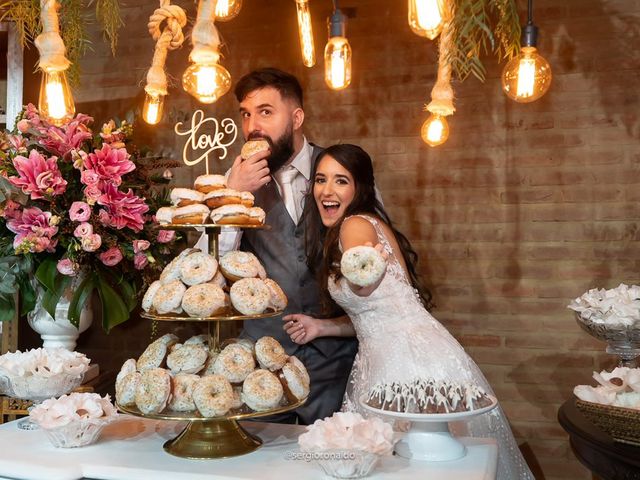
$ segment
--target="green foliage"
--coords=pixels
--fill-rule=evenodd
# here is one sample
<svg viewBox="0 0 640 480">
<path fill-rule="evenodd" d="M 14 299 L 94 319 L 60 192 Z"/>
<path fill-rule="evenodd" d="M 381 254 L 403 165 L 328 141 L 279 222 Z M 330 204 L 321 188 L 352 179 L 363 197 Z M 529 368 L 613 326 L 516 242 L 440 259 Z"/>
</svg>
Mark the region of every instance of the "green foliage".
<svg viewBox="0 0 640 480">
<path fill-rule="evenodd" d="M 450 63 L 454 73 L 460 80 L 464 80 L 471 74 L 480 80 L 484 82 L 486 70 L 480 57 L 485 54 L 494 53 L 501 59 L 509 59 L 520 50 L 520 23 L 515 0 L 456 0 L 453 23 L 454 37 L 453 41 L 454 45 L 444 61 Z"/>
<path fill-rule="evenodd" d="M 59 16 L 61 36 L 67 49 L 67 56 L 72 63 L 69 73 L 71 83 L 77 83 L 79 76 L 79 60 L 88 50 L 90 43 L 85 26 L 91 19 L 84 13 L 93 1 L 79 0 L 59 0 L 60 4 Z M 10 20 L 15 23 L 22 47 L 33 44 L 33 42 L 42 29 L 40 18 L 40 0 L 6 0 L 0 7 L 2 13 L 0 20 Z M 118 30 L 123 23 L 120 14 L 119 0 L 95 0 L 95 14 L 114 55 L 118 39 Z"/>
</svg>

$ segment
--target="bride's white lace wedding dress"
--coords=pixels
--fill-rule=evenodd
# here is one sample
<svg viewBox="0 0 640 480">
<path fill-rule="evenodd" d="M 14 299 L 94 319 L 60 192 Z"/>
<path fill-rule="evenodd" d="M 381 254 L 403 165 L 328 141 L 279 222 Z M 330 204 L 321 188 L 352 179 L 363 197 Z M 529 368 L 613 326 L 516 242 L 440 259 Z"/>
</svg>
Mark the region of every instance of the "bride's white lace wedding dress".
<svg viewBox="0 0 640 480">
<path fill-rule="evenodd" d="M 385 276 L 378 288 L 368 297 L 357 296 L 351 291 L 344 278 L 336 282 L 330 278 L 329 291 L 333 299 L 342 307 L 352 320 L 359 342 L 359 348 L 350 377 L 344 399 L 343 410 L 356 411 L 367 417 L 368 413 L 360 406 L 358 399 L 378 382 L 409 382 L 417 378 L 431 378 L 462 383 L 474 383 L 484 388 L 488 393 L 493 394 L 490 386 L 479 368 L 447 330 L 424 308 L 376 219 L 360 215 L 373 224 L 380 242 L 389 256 L 388 264 Z M 449 426 L 456 435 L 496 438 L 499 447 L 498 480 L 534 479 L 521 454 L 502 410 L 498 407 L 489 413 L 473 417 L 469 422 L 458 422 Z"/>
</svg>

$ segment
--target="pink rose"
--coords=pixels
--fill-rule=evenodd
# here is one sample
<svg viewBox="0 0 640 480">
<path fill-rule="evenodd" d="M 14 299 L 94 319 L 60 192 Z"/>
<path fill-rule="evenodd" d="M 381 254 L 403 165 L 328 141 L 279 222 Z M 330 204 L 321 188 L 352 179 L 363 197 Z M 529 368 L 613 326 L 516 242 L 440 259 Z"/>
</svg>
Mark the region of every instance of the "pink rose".
<svg viewBox="0 0 640 480">
<path fill-rule="evenodd" d="M 150 242 L 145 240 L 135 240 L 133 242 L 132 241 L 134 253 L 136 254 L 148 249 L 150 245 Z"/>
<path fill-rule="evenodd" d="M 78 225 L 74 231 L 74 236 L 81 239 L 89 235 L 93 235 L 93 227 L 90 223 L 84 222 L 79 225 Z"/>
<path fill-rule="evenodd" d="M 102 194 L 102 192 L 97 185 L 91 185 L 87 186 L 84 190 L 84 194 L 87 199 L 88 204 L 93 205 L 96 203 Z"/>
<path fill-rule="evenodd" d="M 97 250 L 101 246 L 102 242 L 101 238 L 99 234 L 91 234 L 81 238 L 81 244 L 84 251 L 89 252 L 93 252 Z"/>
<path fill-rule="evenodd" d="M 62 274 L 68 276 L 75 276 L 77 273 L 77 265 L 68 258 L 64 258 L 57 262 L 57 270 Z"/>
<path fill-rule="evenodd" d="M 141 270 L 145 268 L 149 262 L 148 259 L 144 253 L 136 253 L 134 256 L 134 266 L 136 269 Z"/>
<path fill-rule="evenodd" d="M 17 123 L 17 127 L 18 129 L 21 133 L 25 133 L 29 130 L 30 126 L 29 120 L 23 119 Z"/>
<path fill-rule="evenodd" d="M 23 193 L 30 195 L 32 200 L 42 199 L 46 196 L 60 195 L 66 191 L 67 181 L 62 178 L 61 173 L 57 165 L 57 157 L 46 158 L 33 148 L 30 153 L 28 158 L 18 154 L 13 160 L 13 163 L 19 176 L 13 176 L 9 177 L 9 181 L 14 185 L 22 189 Z"/>
<path fill-rule="evenodd" d="M 91 212 L 91 207 L 85 202 L 76 201 L 72 203 L 69 212 L 69 216 L 72 221 L 86 222 L 90 218 Z"/>
<path fill-rule="evenodd" d="M 161 230 L 158 232 L 157 241 L 159 243 L 168 243 L 174 240 L 175 236 L 175 231 L 167 230 Z"/>
<path fill-rule="evenodd" d="M 81 174 L 81 182 L 86 185 L 89 186 L 93 185 L 97 185 L 100 180 L 100 176 L 94 171 L 92 170 L 84 170 Z"/>
<path fill-rule="evenodd" d="M 112 247 L 99 255 L 99 259 L 103 262 L 103 264 L 110 267 L 116 265 L 123 259 L 123 255 L 118 247 Z"/>
</svg>

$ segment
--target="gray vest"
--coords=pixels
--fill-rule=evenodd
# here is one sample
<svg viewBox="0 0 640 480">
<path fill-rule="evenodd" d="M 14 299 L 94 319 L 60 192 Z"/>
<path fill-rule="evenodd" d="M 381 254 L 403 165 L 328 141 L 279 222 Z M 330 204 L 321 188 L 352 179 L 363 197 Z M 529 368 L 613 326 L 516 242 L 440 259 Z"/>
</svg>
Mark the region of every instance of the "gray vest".
<svg viewBox="0 0 640 480">
<path fill-rule="evenodd" d="M 302 313 L 312 316 L 320 316 L 320 288 L 316 279 L 308 269 L 304 241 L 304 221 L 300 221 L 297 227 L 291 218 L 273 180 L 254 193 L 256 205 L 264 209 L 266 213 L 266 224 L 272 228 L 261 230 L 244 229 L 240 250 L 254 252 L 264 265 L 267 274 L 281 286 L 288 298 L 288 306 L 283 314 Z M 289 354 L 293 354 L 299 346 L 292 342 L 282 327 L 282 320 L 280 316 L 265 319 L 244 321 L 244 332 L 254 339 L 267 335 L 274 337 L 280 342 Z M 354 338 L 324 337 L 313 340 L 312 344 L 326 356 L 330 356 L 339 349 L 347 349 L 356 353 L 357 343 Z M 315 162 L 322 151 L 319 147 L 314 146 L 312 161 Z M 344 314 L 340 310 L 334 316 Z"/>
</svg>

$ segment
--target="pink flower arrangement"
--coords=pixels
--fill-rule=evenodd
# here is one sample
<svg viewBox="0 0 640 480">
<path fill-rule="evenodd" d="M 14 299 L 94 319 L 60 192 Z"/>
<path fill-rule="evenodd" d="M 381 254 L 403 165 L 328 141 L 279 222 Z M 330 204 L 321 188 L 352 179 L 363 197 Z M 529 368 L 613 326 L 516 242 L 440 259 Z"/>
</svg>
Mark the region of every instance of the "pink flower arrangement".
<svg viewBox="0 0 640 480">
<path fill-rule="evenodd" d="M 73 277 L 83 271 L 82 281 L 74 293 L 78 299 L 87 297 L 91 290 L 97 290 L 102 300 L 108 303 L 104 325 L 107 330 L 128 318 L 128 312 L 136 305 L 135 292 L 144 291 L 144 284 L 156 277 L 169 253 L 169 247 L 176 237 L 175 232 L 158 230 L 152 214 L 169 199 L 159 197 L 152 188 L 153 183 L 138 170 L 136 162 L 144 160 L 132 154 L 126 145 L 133 128 L 125 122 L 118 126 L 113 120 L 105 124 L 100 135 L 94 138 L 90 126 L 94 119 L 81 113 L 60 127 L 49 124 L 32 105 L 28 105 L 18 120 L 15 131 L 2 137 L 0 156 L 0 217 L 0 235 L 7 240 L 0 244 L 8 246 L 0 252 L 0 258 L 17 255 L 25 257 L 25 270 L 32 269 L 29 274 L 39 279 L 42 286 L 54 296 Z M 13 285 L 0 287 L 0 306 L 12 305 L 13 295 L 8 294 L 12 286 L 15 290 L 29 288 L 30 282 L 20 275 L 11 277 Z M 70 319 L 79 318 L 79 311 L 70 312 Z M 7 314 L 0 307 L 0 321 Z"/>
</svg>

